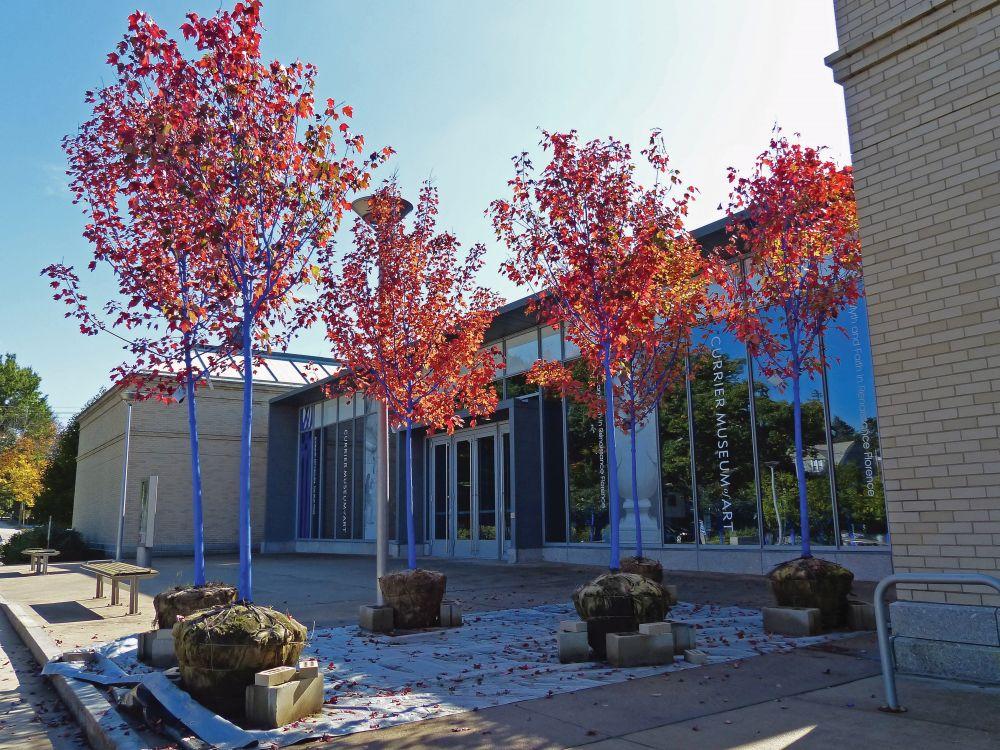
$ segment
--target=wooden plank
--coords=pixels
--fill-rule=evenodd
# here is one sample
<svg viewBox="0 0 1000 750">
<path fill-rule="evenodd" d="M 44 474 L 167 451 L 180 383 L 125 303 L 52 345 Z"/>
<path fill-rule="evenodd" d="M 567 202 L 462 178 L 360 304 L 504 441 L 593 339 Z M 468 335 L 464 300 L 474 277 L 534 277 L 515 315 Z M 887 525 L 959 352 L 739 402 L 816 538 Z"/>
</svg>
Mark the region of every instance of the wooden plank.
<svg viewBox="0 0 1000 750">
<path fill-rule="evenodd" d="M 115 562 L 94 562 L 83 565 L 81 569 L 98 575 L 102 575 L 113 579 L 136 576 L 149 577 L 158 575 L 158 571 L 153 569 L 140 567 L 129 563 Z"/>
</svg>

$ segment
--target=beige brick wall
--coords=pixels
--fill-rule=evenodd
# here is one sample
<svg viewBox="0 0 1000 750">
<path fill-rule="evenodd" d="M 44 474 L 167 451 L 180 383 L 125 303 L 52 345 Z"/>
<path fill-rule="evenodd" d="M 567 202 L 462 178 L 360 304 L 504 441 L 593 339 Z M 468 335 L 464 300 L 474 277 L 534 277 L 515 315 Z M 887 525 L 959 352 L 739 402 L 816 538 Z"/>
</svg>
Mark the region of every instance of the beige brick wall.
<svg viewBox="0 0 1000 750">
<path fill-rule="evenodd" d="M 876 381 L 881 444 L 894 565 L 897 571 L 978 571 L 1000 576 L 1000 201 L 1000 0 L 835 0 L 840 49 L 826 60 L 844 88 L 855 172 Z M 959 587 L 901 591 L 902 598 L 975 604 L 1000 604 L 1000 597 Z"/>
<path fill-rule="evenodd" d="M 139 516 L 138 499 L 141 480 L 151 475 L 159 476 L 154 545 L 187 550 L 192 542 L 191 479 L 186 405 L 149 401 L 137 403 L 133 408 L 124 546 L 129 551 L 137 545 Z M 237 522 L 240 423 L 243 391 L 238 383 L 215 381 L 214 388 L 200 390 L 197 397 L 203 492 L 205 542 L 208 549 L 234 549 L 238 541 Z M 109 393 L 96 403 L 82 419 L 74 507 L 73 524 L 90 543 L 114 549 L 120 493 L 125 406 L 117 393 Z M 262 541 L 265 504 L 268 400 L 287 391 L 288 387 L 256 384 L 252 452 L 252 523 L 254 543 Z"/>
</svg>

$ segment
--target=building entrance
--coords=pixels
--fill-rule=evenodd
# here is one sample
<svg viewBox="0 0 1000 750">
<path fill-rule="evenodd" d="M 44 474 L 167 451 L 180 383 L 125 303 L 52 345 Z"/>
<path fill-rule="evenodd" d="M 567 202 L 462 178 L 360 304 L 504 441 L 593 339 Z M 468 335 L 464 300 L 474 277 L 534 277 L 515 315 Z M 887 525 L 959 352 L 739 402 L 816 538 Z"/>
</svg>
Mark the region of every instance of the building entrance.
<svg viewBox="0 0 1000 750">
<path fill-rule="evenodd" d="M 433 555 L 469 558 L 504 559 L 510 547 L 511 521 L 510 432 L 507 422 L 457 432 L 450 436 L 436 436 L 429 439 L 429 485 L 428 489 L 431 551 Z"/>
</svg>

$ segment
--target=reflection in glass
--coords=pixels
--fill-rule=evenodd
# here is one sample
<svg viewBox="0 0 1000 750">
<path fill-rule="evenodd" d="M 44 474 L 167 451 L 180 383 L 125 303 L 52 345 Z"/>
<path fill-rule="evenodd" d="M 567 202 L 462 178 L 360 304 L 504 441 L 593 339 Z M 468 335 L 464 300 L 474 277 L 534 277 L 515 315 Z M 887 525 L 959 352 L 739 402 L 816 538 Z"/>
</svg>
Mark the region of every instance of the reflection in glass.
<svg viewBox="0 0 1000 750">
<path fill-rule="evenodd" d="M 434 518 L 434 539 L 443 540 L 447 539 L 447 524 L 448 510 L 447 506 L 448 494 L 448 445 L 444 443 L 435 445 L 433 456 Z"/>
<path fill-rule="evenodd" d="M 496 540 L 496 483 L 495 460 L 495 439 L 492 435 L 477 439 L 478 531 L 478 539 L 483 540 Z"/>
<path fill-rule="evenodd" d="M 757 439 L 764 525 L 764 544 L 796 545 L 800 543 L 801 526 L 797 478 L 795 466 L 794 422 L 791 386 L 776 378 L 767 379 L 755 362 L 755 413 L 757 421 Z M 819 375 L 803 374 L 800 379 L 803 444 L 803 454 L 810 525 L 810 538 L 813 543 L 823 545 L 835 544 L 828 470 L 828 452 L 823 410 L 822 382 Z"/>
<path fill-rule="evenodd" d="M 515 375 L 530 369 L 539 357 L 538 338 L 538 331 L 534 328 L 526 332 L 509 338 L 505 340 L 506 354 L 506 375 Z"/>
<path fill-rule="evenodd" d="M 562 359 L 561 346 L 561 337 L 559 329 L 546 326 L 540 327 L 541 345 L 541 359 L 548 361 L 559 361 Z"/>
<path fill-rule="evenodd" d="M 881 470 L 874 382 L 871 361 L 866 305 L 863 296 L 858 305 L 846 307 L 835 322 L 845 330 L 831 327 L 825 336 L 825 348 L 829 364 L 828 385 L 835 467 L 835 474 L 841 543 L 845 546 L 864 546 L 889 544 Z"/>
<path fill-rule="evenodd" d="M 570 542 L 597 542 L 606 541 L 606 529 L 608 522 L 607 478 L 603 419 L 591 417 L 586 407 L 567 397 L 566 402 L 567 453 L 569 486 Z M 583 363 L 578 360 L 572 367 L 574 375 L 580 382 L 590 382 Z"/>
<path fill-rule="evenodd" d="M 506 388 L 506 398 L 510 399 L 522 396 L 536 394 L 538 391 L 538 386 L 533 383 L 529 383 L 526 375 L 523 374 L 505 378 Z"/>
<path fill-rule="evenodd" d="M 564 408 L 561 396 L 544 393 L 541 399 L 542 419 L 542 451 L 544 462 L 544 508 L 545 542 L 565 543 L 567 538 L 566 481 L 566 457 L 564 435 Z"/>
<path fill-rule="evenodd" d="M 471 442 L 467 440 L 458 440 L 455 445 L 456 467 L 456 522 L 457 528 L 456 539 L 461 540 L 471 540 L 471 499 L 472 493 L 471 466 Z"/>
<path fill-rule="evenodd" d="M 660 528 L 660 478 L 657 470 L 658 438 L 657 428 L 654 419 L 650 418 L 635 430 L 635 445 L 636 461 L 635 484 L 638 497 L 638 509 L 633 499 L 632 472 L 632 441 L 629 433 L 616 428 L 614 432 L 618 465 L 618 489 L 622 505 L 619 523 L 619 540 L 624 547 L 636 547 L 637 531 L 645 544 L 658 543 L 662 536 Z"/>
<path fill-rule="evenodd" d="M 340 452 L 338 448 L 338 425 L 335 423 L 323 429 L 323 482 L 320 538 L 331 539 L 336 538 L 336 522 L 338 515 L 337 505 L 339 485 L 338 481 Z"/>
<path fill-rule="evenodd" d="M 705 345 L 694 350 L 691 357 L 693 374 L 691 388 L 698 508 L 698 532 L 701 542 L 707 544 L 759 544 L 758 520 L 749 405 L 749 391 L 745 347 L 720 327 L 712 326 L 704 334 Z"/>
<path fill-rule="evenodd" d="M 363 474 L 364 478 L 363 501 L 364 532 L 363 537 L 370 540 L 376 538 L 376 502 L 375 495 L 377 476 L 377 450 L 378 416 L 372 409 L 368 409 L 363 421 L 364 425 L 364 446 L 363 457 L 364 465 Z"/>
<path fill-rule="evenodd" d="M 667 544 L 690 543 L 695 542 L 694 523 L 694 511 L 691 481 L 690 446 L 688 423 L 686 384 L 680 381 L 661 398 L 658 413 L 660 456 L 660 477 L 663 502 L 663 542 Z"/>
<path fill-rule="evenodd" d="M 353 419 L 354 431 L 352 476 L 353 484 L 349 513 L 351 520 L 351 539 L 364 539 L 366 530 L 365 501 L 366 487 L 365 482 L 366 478 L 365 471 L 366 442 L 365 419 L 362 415 Z M 363 404 L 359 401 L 359 414 Z M 371 518 L 374 522 L 374 513 Z"/>
<path fill-rule="evenodd" d="M 338 453 L 337 466 L 338 476 L 336 482 L 336 505 L 337 517 L 335 521 L 335 536 L 339 539 L 352 539 L 352 504 L 354 429 L 353 419 L 338 422 Z"/>
<path fill-rule="evenodd" d="M 503 480 L 501 521 L 503 526 L 502 531 L 503 539 L 508 542 L 511 538 L 512 514 L 511 491 L 513 480 L 511 461 L 511 455 L 510 434 L 505 432 L 502 436 L 502 450 Z"/>
</svg>

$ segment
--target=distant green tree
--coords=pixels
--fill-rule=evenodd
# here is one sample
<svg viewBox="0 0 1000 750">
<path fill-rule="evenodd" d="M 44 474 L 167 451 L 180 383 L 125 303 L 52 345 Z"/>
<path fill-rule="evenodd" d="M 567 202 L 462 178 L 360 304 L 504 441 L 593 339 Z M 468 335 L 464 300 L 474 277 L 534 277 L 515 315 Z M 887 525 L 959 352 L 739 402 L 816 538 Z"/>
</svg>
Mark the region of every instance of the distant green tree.
<svg viewBox="0 0 1000 750">
<path fill-rule="evenodd" d="M 72 522 L 72 515 L 80 431 L 80 415 L 102 395 L 98 394 L 81 409 L 66 425 L 59 433 L 53 446 L 46 469 L 42 476 L 42 490 L 35 503 L 31 516 L 37 522 L 47 522 L 51 516 L 54 524 L 68 527 Z"/>
<path fill-rule="evenodd" d="M 34 503 L 41 486 L 41 477 L 55 430 L 53 413 L 40 389 L 41 379 L 32 369 L 18 364 L 15 355 L 7 353 L 0 360 L 0 515 L 18 513 L 22 516 Z"/>
<path fill-rule="evenodd" d="M 50 429 L 53 422 L 53 413 L 40 389 L 41 379 L 31 368 L 21 366 L 17 363 L 16 355 L 8 353 L 0 357 L 0 451 L 11 449 L 22 437 L 41 437 Z"/>
</svg>

